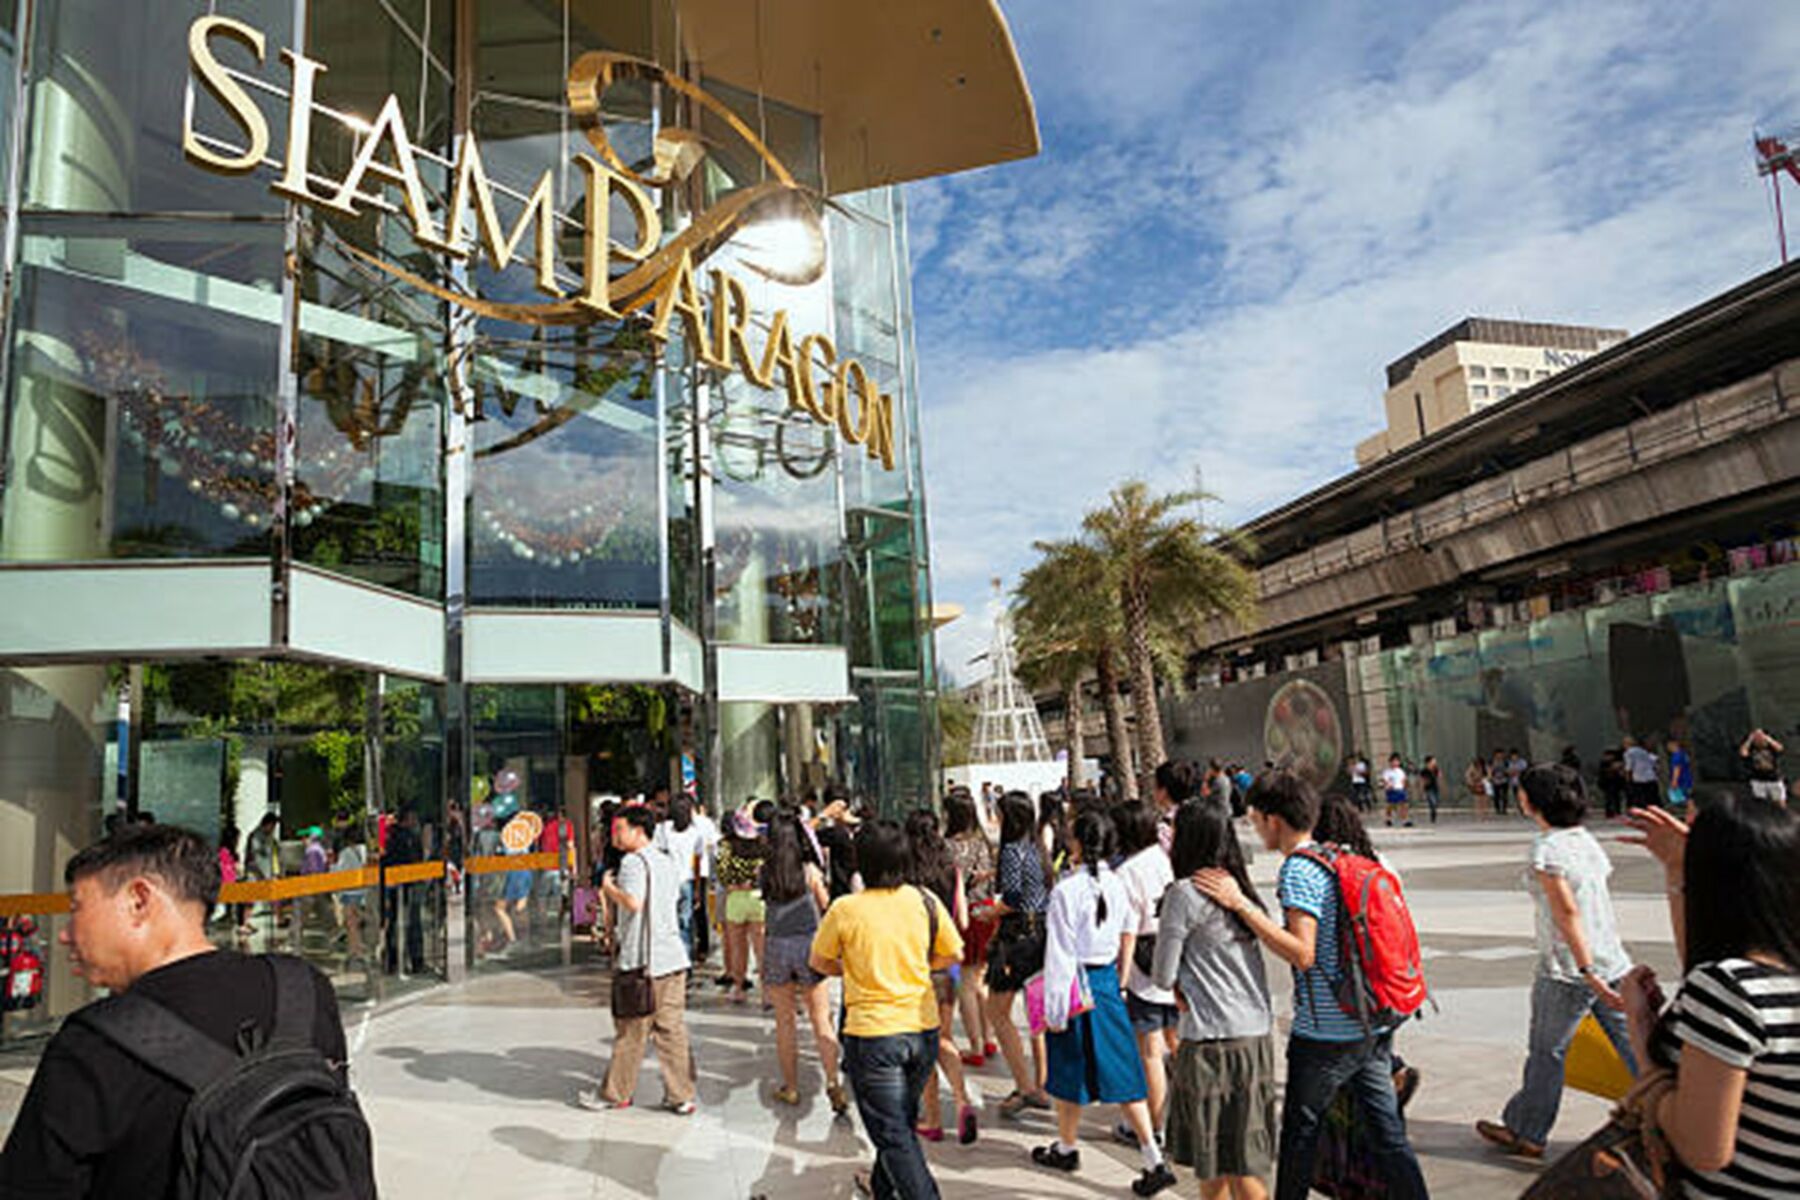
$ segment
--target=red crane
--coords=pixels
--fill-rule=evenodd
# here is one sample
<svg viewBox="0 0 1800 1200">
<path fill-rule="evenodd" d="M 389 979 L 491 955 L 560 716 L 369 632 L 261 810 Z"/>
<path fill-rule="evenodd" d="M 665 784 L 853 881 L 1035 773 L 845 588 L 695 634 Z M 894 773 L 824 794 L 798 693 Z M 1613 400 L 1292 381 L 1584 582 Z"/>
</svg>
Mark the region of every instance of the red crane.
<svg viewBox="0 0 1800 1200">
<path fill-rule="evenodd" d="M 1785 172 L 1800 184 L 1800 159 L 1790 146 L 1800 142 L 1800 130 L 1791 130 L 1778 134 L 1753 133 L 1753 143 L 1757 159 L 1758 174 L 1769 177 L 1773 193 L 1779 246 L 1782 264 L 1789 262 L 1782 202 L 1780 174 Z"/>
</svg>

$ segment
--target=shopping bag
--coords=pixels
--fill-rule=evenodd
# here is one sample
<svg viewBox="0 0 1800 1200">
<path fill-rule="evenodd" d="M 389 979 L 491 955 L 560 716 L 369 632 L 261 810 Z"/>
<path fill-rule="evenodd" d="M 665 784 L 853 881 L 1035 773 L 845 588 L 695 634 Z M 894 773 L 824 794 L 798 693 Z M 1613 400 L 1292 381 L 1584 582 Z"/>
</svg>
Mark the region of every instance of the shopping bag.
<svg viewBox="0 0 1800 1200">
<path fill-rule="evenodd" d="M 1029 1030 L 1034 1036 L 1047 1031 L 1044 974 L 1040 972 L 1027 979 L 1025 990 L 1025 1002 Z M 1070 989 L 1069 1020 L 1092 1010 L 1095 1005 L 1085 969 L 1078 968 Z"/>
<path fill-rule="evenodd" d="M 1565 1083 L 1567 1087 L 1613 1101 L 1619 1100 L 1632 1088 L 1633 1078 L 1623 1059 L 1592 1013 L 1583 1018 L 1568 1049 L 1565 1060 Z"/>
<path fill-rule="evenodd" d="M 1340 1088 L 1323 1119 L 1314 1164 L 1313 1189 L 1335 1200 L 1385 1200 L 1388 1194 L 1386 1178 L 1368 1118 L 1350 1088 Z"/>
<path fill-rule="evenodd" d="M 596 923 L 598 906 L 597 890 L 588 886 L 578 886 L 573 890 L 572 901 L 572 926 L 576 928 L 590 928 Z"/>
</svg>

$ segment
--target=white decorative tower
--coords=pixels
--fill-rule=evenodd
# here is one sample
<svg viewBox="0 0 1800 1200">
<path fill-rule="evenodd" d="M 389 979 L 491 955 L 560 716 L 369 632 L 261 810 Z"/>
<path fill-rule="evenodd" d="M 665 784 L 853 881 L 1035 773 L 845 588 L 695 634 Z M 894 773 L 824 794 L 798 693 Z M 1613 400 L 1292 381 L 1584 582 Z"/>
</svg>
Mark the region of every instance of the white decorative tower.
<svg viewBox="0 0 1800 1200">
<path fill-rule="evenodd" d="M 1010 615 L 1000 595 L 1001 583 L 994 579 L 996 596 L 993 641 L 988 657 L 991 670 L 980 691 L 971 755 L 974 764 L 1043 763 L 1052 759 L 1032 695 L 1018 683 L 1014 673 Z"/>
</svg>

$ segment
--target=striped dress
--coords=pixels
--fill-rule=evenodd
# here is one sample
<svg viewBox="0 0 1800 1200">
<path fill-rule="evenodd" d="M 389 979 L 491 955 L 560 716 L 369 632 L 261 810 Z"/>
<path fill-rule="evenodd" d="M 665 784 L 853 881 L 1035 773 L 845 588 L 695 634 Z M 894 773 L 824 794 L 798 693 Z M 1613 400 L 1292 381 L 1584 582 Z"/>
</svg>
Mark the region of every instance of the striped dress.
<svg viewBox="0 0 1800 1200">
<path fill-rule="evenodd" d="M 1681 1171 L 1688 1195 L 1702 1197 L 1792 1198 L 1800 1195 L 1800 974 L 1739 958 L 1699 965 L 1688 974 L 1660 1032 L 1662 1057 L 1678 1063 L 1681 1047 L 1691 1045 L 1748 1074 L 1733 1159 L 1721 1172 Z"/>
</svg>

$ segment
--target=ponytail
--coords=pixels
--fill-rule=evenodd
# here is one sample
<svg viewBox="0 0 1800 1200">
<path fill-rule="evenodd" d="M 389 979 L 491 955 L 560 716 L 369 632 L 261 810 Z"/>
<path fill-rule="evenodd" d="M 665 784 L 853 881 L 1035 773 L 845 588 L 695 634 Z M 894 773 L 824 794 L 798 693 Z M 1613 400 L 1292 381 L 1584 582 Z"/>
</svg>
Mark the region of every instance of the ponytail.
<svg viewBox="0 0 1800 1200">
<path fill-rule="evenodd" d="M 1081 850 L 1081 857 L 1096 885 L 1097 898 L 1096 911 L 1096 925 L 1104 924 L 1109 911 L 1104 889 L 1100 887 L 1099 869 L 1101 864 L 1111 858 L 1117 848 L 1117 830 L 1112 818 L 1104 811 L 1094 808 L 1088 808 L 1078 812 L 1073 825 L 1072 833 Z"/>
</svg>

